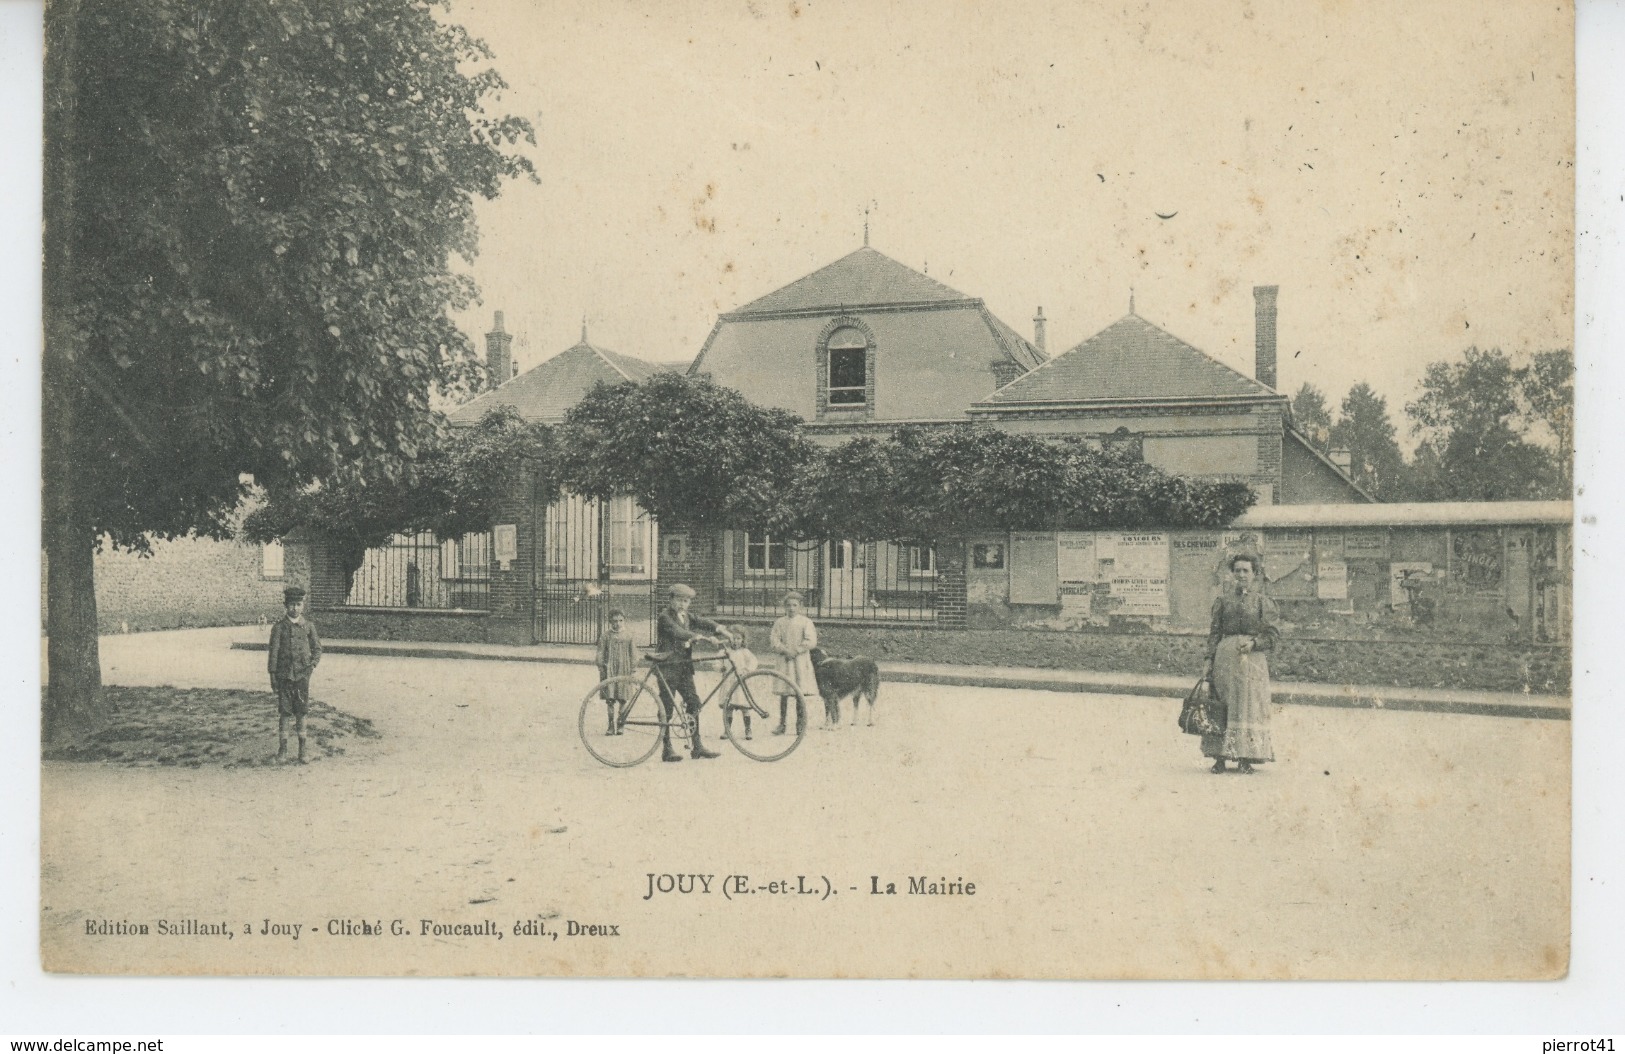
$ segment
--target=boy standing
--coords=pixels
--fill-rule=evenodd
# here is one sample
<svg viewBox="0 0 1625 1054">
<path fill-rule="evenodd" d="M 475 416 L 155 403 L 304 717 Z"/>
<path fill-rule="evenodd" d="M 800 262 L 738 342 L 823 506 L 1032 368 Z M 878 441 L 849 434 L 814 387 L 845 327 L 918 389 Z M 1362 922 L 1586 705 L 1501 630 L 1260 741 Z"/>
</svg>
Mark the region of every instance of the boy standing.
<svg viewBox="0 0 1625 1054">
<path fill-rule="evenodd" d="M 284 590 L 285 614 L 273 625 L 269 644 L 268 667 L 272 688 L 278 696 L 279 730 L 278 760 L 285 758 L 287 751 L 287 724 L 290 716 L 294 718 L 298 743 L 298 763 L 306 764 L 305 716 L 308 710 L 310 674 L 321 659 L 321 647 L 315 627 L 303 614 L 305 590 L 296 586 Z"/>
</svg>

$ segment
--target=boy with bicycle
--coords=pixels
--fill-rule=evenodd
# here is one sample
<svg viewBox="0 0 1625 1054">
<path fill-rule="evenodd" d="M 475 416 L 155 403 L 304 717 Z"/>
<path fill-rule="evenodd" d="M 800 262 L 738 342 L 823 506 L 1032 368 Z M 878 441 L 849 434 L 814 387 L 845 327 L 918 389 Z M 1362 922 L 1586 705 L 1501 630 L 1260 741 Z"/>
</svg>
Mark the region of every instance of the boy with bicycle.
<svg viewBox="0 0 1625 1054">
<path fill-rule="evenodd" d="M 664 719 L 662 726 L 662 761 L 674 763 L 683 759 L 672 748 L 670 740 L 670 722 L 675 710 L 674 692 L 682 696 L 692 727 L 691 758 L 708 759 L 719 757 L 717 753 L 705 748 L 699 735 L 699 713 L 702 703 L 694 681 L 693 643 L 697 641 L 736 640 L 735 635 L 724 625 L 689 611 L 696 592 L 685 584 L 675 584 L 670 588 L 668 606 L 660 613 L 657 623 L 656 649 L 663 657 L 657 661 L 664 680 L 659 687 Z"/>
</svg>

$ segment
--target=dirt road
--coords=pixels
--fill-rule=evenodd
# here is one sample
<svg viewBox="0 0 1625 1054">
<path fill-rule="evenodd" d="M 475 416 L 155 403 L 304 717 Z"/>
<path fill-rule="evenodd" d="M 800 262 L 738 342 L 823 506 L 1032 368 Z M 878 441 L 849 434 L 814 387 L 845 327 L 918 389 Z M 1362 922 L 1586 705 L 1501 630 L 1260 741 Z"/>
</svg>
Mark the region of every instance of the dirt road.
<svg viewBox="0 0 1625 1054">
<path fill-rule="evenodd" d="M 1192 739 L 1174 730 L 1175 701 L 885 684 L 875 727 L 810 733 L 800 751 L 773 766 L 748 761 L 723 742 L 721 759 L 614 771 L 592 761 L 575 738 L 576 707 L 595 677 L 590 667 L 329 655 L 316 675 L 316 696 L 377 726 L 383 737 L 310 767 L 162 769 L 48 762 L 43 772 L 42 929 L 46 966 L 65 971 L 188 973 L 1152 977 L 1546 977 L 1564 970 L 1568 929 L 1568 722 L 1287 707 L 1275 716 L 1278 762 L 1252 777 L 1209 775 Z M 109 640 L 103 658 L 109 683 L 259 688 L 264 656 L 226 648 L 230 632 L 190 631 Z M 908 893 L 910 879 L 975 885 L 974 893 Z M 652 893 L 665 876 L 710 876 L 673 883 L 695 892 Z"/>
</svg>

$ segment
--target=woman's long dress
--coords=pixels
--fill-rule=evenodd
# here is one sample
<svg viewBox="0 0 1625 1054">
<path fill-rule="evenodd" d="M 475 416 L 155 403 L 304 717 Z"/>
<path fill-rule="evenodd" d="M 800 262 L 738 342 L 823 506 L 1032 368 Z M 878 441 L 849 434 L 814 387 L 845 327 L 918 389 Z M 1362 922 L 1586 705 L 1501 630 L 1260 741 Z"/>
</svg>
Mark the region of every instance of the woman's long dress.
<svg viewBox="0 0 1625 1054">
<path fill-rule="evenodd" d="M 1279 639 L 1274 601 L 1256 592 L 1223 594 L 1214 601 L 1209 646 L 1214 692 L 1228 714 L 1224 733 L 1202 736 L 1202 753 L 1208 757 L 1255 762 L 1274 761 L 1270 730 L 1271 688 L 1267 656 Z M 1255 641 L 1252 652 L 1242 653 L 1239 645 L 1248 637 Z"/>
<path fill-rule="evenodd" d="M 804 615 L 788 616 L 780 617 L 773 625 L 770 636 L 770 648 L 778 671 L 800 689 L 804 697 L 810 700 L 819 698 L 815 672 L 810 652 L 817 644 L 817 631 L 811 620 Z"/>
</svg>

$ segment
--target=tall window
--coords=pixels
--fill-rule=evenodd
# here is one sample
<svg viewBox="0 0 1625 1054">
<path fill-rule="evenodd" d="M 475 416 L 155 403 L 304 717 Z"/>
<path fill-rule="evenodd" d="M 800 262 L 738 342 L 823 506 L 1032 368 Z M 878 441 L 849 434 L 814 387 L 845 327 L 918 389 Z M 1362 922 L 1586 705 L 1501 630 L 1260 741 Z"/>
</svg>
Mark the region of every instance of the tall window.
<svg viewBox="0 0 1625 1054">
<path fill-rule="evenodd" d="M 787 564 L 786 546 L 782 539 L 775 539 L 764 533 L 749 532 L 746 538 L 746 567 L 748 571 L 758 573 L 780 572 L 786 570 Z"/>
<path fill-rule="evenodd" d="M 927 546 L 912 545 L 907 547 L 908 569 L 911 576 L 920 577 L 934 576 L 936 572 L 934 557 L 934 548 Z"/>
<path fill-rule="evenodd" d="M 624 574 L 642 574 L 646 572 L 650 517 L 631 497 L 615 497 L 610 503 L 610 537 L 611 553 L 610 560 L 612 572 Z"/>
<path fill-rule="evenodd" d="M 831 406 L 862 406 L 868 401 L 868 341 L 861 331 L 853 327 L 845 327 L 835 331 L 828 340 L 828 401 Z"/>
</svg>

